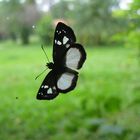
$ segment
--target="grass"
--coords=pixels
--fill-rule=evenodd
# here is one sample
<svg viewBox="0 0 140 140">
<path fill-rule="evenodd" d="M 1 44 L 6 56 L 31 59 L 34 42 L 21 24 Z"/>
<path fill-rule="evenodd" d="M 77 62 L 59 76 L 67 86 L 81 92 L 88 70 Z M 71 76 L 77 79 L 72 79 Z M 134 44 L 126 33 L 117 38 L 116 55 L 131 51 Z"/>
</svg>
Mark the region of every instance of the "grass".
<svg viewBox="0 0 140 140">
<path fill-rule="evenodd" d="M 80 71 L 78 83 L 76 89 L 67 94 L 61 94 L 55 99 L 51 101 L 40 101 L 36 100 L 36 93 L 43 79 L 47 72 L 41 76 L 38 80 L 34 80 L 37 75 L 43 70 L 45 69 L 46 59 L 38 44 L 25 47 L 9 42 L 4 42 L 0 44 L 0 96 L 0 140 L 6 140 L 8 139 L 13 140 L 17 139 L 22 140 L 59 140 L 57 139 L 66 140 L 76 139 L 85 140 L 109 140 L 107 139 L 116 140 L 120 139 L 123 140 L 138 140 L 140 137 L 140 111 L 139 107 L 140 103 L 140 80 L 139 69 L 136 56 L 135 58 L 135 49 L 131 48 L 116 47 L 108 48 L 86 48 L 87 54 L 87 59 L 85 65 Z M 49 58 L 51 58 L 51 54 L 52 48 L 46 48 Z"/>
</svg>

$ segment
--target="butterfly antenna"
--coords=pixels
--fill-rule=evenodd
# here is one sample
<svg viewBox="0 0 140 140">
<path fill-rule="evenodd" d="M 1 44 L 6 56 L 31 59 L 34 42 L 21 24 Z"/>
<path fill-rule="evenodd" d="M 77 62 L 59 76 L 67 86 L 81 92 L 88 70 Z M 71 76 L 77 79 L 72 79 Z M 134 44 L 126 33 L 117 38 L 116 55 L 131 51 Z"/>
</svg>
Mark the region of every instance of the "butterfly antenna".
<svg viewBox="0 0 140 140">
<path fill-rule="evenodd" d="M 45 69 L 45 70 L 41 72 L 38 76 L 36 76 L 35 80 L 47 70 L 48 68 Z"/>
<path fill-rule="evenodd" d="M 49 62 L 50 62 L 48 57 L 42 44 L 41 47 L 48 61 Z"/>
</svg>

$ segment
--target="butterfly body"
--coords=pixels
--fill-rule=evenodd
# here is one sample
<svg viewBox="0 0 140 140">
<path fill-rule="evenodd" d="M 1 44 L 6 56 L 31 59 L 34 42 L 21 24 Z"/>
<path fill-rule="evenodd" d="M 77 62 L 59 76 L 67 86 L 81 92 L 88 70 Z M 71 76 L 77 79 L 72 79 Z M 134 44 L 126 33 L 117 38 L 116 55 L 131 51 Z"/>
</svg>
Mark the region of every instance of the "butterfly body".
<svg viewBox="0 0 140 140">
<path fill-rule="evenodd" d="M 54 38 L 53 53 L 53 62 L 47 63 L 46 67 L 47 66 L 51 70 L 45 78 L 42 83 L 38 91 L 37 98 L 37 99 L 44 100 L 50 100 L 54 98 L 60 93 L 66 93 L 74 89 L 76 85 L 78 77 L 78 73 L 77 70 L 81 68 L 83 64 L 86 59 L 86 53 L 82 45 L 75 43 L 76 42 L 76 38 L 72 29 L 68 26 L 63 23 L 59 22 L 56 27 L 55 32 Z"/>
</svg>

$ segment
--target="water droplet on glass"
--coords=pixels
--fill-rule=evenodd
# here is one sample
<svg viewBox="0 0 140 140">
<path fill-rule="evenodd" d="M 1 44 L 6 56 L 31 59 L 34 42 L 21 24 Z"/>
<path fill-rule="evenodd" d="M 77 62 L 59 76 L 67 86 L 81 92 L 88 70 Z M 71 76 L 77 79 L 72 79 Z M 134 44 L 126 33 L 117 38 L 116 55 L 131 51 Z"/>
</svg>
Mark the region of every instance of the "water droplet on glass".
<svg viewBox="0 0 140 140">
<path fill-rule="evenodd" d="M 32 25 L 33 30 L 35 27 L 35 25 Z"/>
<path fill-rule="evenodd" d="M 9 20 L 10 18 L 11 17 L 6 17 L 6 20 Z"/>
</svg>

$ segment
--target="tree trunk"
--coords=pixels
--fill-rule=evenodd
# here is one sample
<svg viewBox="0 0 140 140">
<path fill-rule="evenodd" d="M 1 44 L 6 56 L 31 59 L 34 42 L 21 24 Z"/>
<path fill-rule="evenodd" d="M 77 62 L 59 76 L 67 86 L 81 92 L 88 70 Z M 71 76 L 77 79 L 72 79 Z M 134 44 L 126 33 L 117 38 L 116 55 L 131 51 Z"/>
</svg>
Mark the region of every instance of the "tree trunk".
<svg viewBox="0 0 140 140">
<path fill-rule="evenodd" d="M 22 44 L 25 44 L 23 45 L 29 44 L 29 42 L 30 30 L 28 28 L 24 27 L 25 28 L 22 28 L 21 32 L 21 36 Z"/>
</svg>

